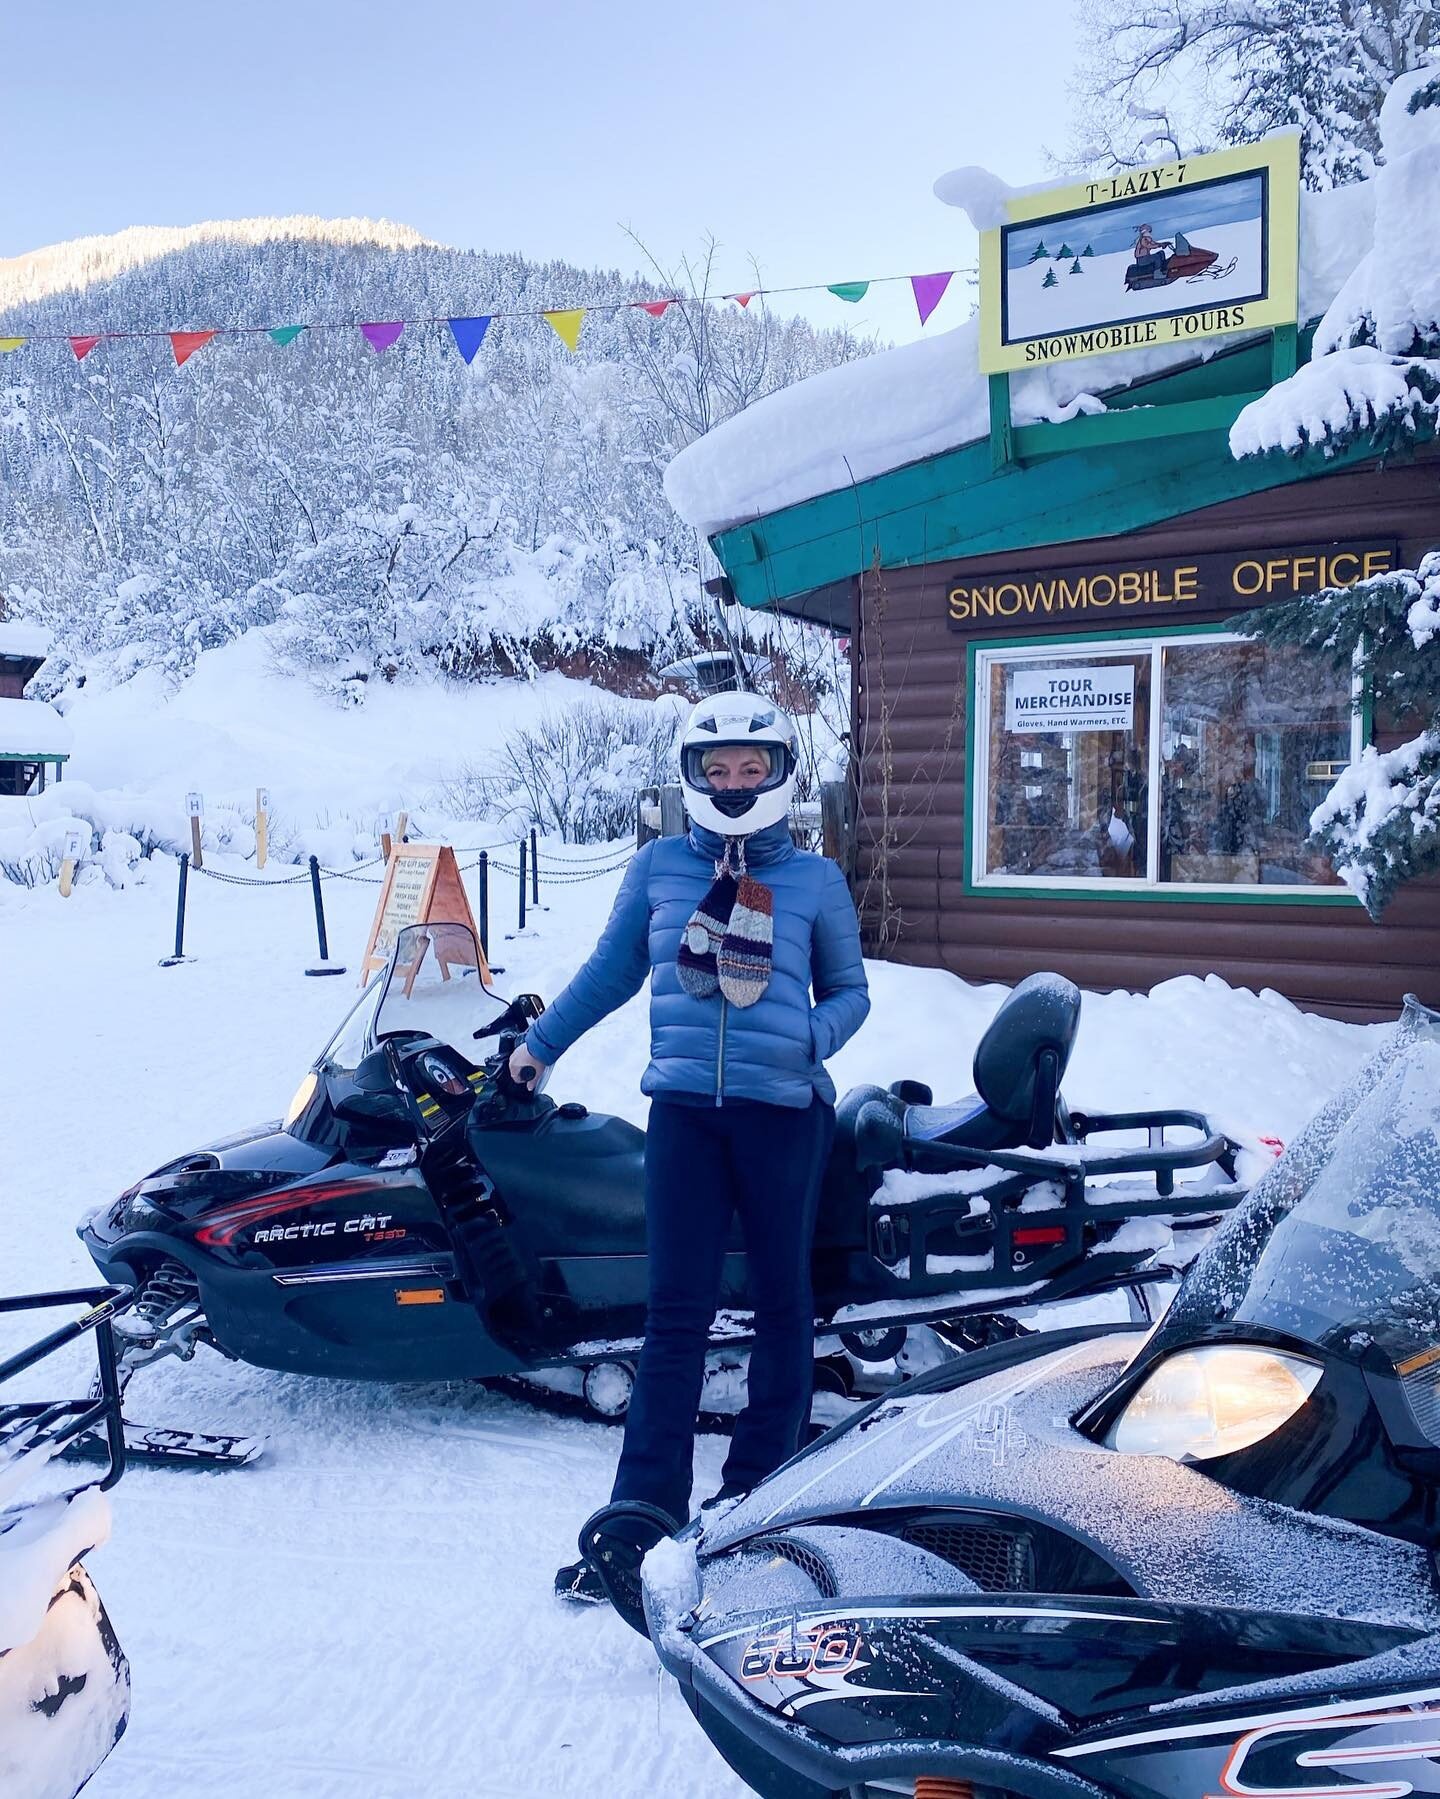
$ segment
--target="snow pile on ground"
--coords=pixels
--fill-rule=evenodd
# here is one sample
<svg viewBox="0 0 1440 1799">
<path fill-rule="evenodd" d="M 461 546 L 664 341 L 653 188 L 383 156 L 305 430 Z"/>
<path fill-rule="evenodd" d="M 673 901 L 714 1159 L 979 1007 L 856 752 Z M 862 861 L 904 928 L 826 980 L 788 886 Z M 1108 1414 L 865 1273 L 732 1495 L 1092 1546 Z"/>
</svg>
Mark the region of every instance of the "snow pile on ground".
<svg viewBox="0 0 1440 1799">
<path fill-rule="evenodd" d="M 138 1421 L 269 1436 L 268 1455 L 251 1468 L 218 1475 L 154 1468 L 131 1470 L 113 1494 L 114 1539 L 89 1563 L 133 1669 L 131 1728 L 91 1788 L 97 1799 L 145 1799 L 172 1788 L 214 1799 L 305 1793 L 307 1799 L 467 1799 L 523 1793 L 740 1799 L 743 1789 L 706 1743 L 646 1645 L 609 1612 L 562 1609 L 549 1593 L 554 1567 L 574 1557 L 577 1526 L 608 1495 L 620 1439 L 612 1428 L 547 1415 L 471 1384 L 331 1383 L 233 1365 L 202 1351 L 191 1364 L 161 1363 L 137 1376 L 130 1408 Z M 118 891 L 93 883 L 70 897 L 0 884 L 0 932 L 26 949 L 6 965 L 4 1024 L 27 1047 L 0 1087 L 0 1133 L 8 1152 L 0 1250 L 8 1290 L 84 1284 L 94 1273 L 73 1233 L 76 1218 L 167 1158 L 247 1123 L 278 1115 L 348 1001 L 379 887 L 353 879 L 326 884 L 332 953 L 352 970 L 343 981 L 304 978 L 315 940 L 307 884 L 255 889 L 192 881 L 188 964 L 158 968 L 172 933 L 173 883 L 153 878 Z M 1305 1015 L 1277 996 L 1184 977 L 1141 994 L 1087 995 L 1066 1094 L 1085 1109 L 1192 1104 L 1238 1136 L 1289 1136 L 1383 1039 L 1387 1026 L 1356 1027 Z M 974 1047 L 1004 994 L 936 971 L 871 963 L 874 1011 L 831 1066 L 838 1085 L 924 1078 L 942 1101 L 967 1092 Z M 554 995 L 596 940 L 620 876 L 546 882 L 565 849 L 542 844 L 541 907 L 516 937 L 513 885 L 493 888 L 491 955 L 500 989 Z M 649 1047 L 644 994 L 583 1039 L 556 1067 L 551 1093 L 645 1121 L 638 1085 Z M 702 1440 L 696 1492 L 718 1486 L 724 1439 Z M 82 1392 L 93 1351 L 73 1351 L 73 1387 Z M 15 1320 L 0 1320 L 0 1343 L 15 1343 Z"/>
<path fill-rule="evenodd" d="M 1440 65 L 1399 77 L 1388 94 L 1378 121 L 1386 160 L 1373 181 L 1374 219 L 1372 240 L 1329 305 L 1316 331 L 1311 362 L 1244 410 L 1231 428 L 1230 447 L 1236 458 L 1279 450 L 1295 452 L 1309 445 L 1343 444 L 1366 432 L 1412 437 L 1423 425 L 1440 419 L 1440 100 Z"/>
<path fill-rule="evenodd" d="M 972 319 L 957 329 L 817 374 L 753 405 L 686 448 L 670 463 L 665 476 L 666 493 L 681 517 L 708 534 L 979 439 L 988 432 L 988 385 L 978 366 L 978 320 Z M 1016 424 L 1060 420 L 1103 408 L 1099 395 L 1238 342 L 1231 337 L 1129 351 L 1051 365 L 1011 376 L 1012 416 Z M 1369 246 L 1374 201 L 1373 182 L 1303 195 L 1301 201 L 1300 316 L 1307 321 L 1324 312 Z M 937 197 L 968 212 L 978 231 L 997 223 L 997 205 L 1012 192 L 985 170 L 954 171 L 936 183 Z"/>
<path fill-rule="evenodd" d="M 269 855 L 276 863 L 316 855 L 329 867 L 377 855 L 380 822 L 407 811 L 418 834 L 432 831 L 457 842 L 483 841 L 453 815 L 452 785 L 468 771 L 486 765 L 512 733 L 544 715 L 595 697 L 595 688 L 554 673 L 527 680 L 452 681 L 439 676 L 363 683 L 357 703 L 345 706 L 277 662 L 270 629 L 259 628 L 220 648 L 200 653 L 193 676 L 177 687 L 155 668 L 112 686 L 93 682 L 62 695 L 64 718 L 35 702 L 0 701 L 0 738 L 13 706 L 42 713 L 73 748 L 63 782 L 23 798 L 0 797 L 0 876 L 30 884 L 53 878 L 70 832 L 82 836 L 80 880 L 134 880 L 137 861 L 155 851 L 175 855 L 191 847 L 186 795 L 198 791 L 204 802 L 202 851 L 253 856 L 257 788 L 269 791 Z"/>
</svg>

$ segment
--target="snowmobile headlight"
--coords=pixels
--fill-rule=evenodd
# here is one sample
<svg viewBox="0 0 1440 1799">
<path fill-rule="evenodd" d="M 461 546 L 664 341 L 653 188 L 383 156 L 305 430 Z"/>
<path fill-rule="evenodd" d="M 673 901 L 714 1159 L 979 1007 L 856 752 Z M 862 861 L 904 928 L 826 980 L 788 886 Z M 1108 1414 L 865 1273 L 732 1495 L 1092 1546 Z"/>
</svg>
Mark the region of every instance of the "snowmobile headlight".
<svg viewBox="0 0 1440 1799">
<path fill-rule="evenodd" d="M 304 1076 L 291 1100 L 284 1117 L 283 1128 L 288 1130 L 302 1114 L 313 1098 L 319 1084 L 318 1074 L 312 1069 Z"/>
<path fill-rule="evenodd" d="M 1266 1438 L 1302 1408 L 1322 1377 L 1320 1365 L 1261 1346 L 1214 1344 L 1176 1352 L 1152 1371 L 1128 1403 L 1110 1432 L 1108 1446 L 1123 1453 L 1163 1455 L 1182 1462 L 1201 1461 L 1242 1450 Z"/>
</svg>

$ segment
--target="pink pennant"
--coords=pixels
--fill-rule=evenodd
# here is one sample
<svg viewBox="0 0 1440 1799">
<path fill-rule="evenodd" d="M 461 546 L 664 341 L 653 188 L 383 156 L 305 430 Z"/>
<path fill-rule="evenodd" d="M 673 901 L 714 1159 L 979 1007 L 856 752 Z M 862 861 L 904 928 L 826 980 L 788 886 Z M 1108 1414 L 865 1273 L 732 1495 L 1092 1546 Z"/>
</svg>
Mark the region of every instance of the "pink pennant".
<svg viewBox="0 0 1440 1799">
<path fill-rule="evenodd" d="M 101 340 L 99 334 L 89 336 L 73 336 L 68 338 L 73 352 L 77 360 L 83 360 Z"/>
<path fill-rule="evenodd" d="M 367 341 L 376 352 L 380 353 L 392 346 L 400 337 L 404 329 L 404 322 L 362 323 L 359 328 Z"/>
<path fill-rule="evenodd" d="M 640 309 L 645 311 L 653 317 L 658 318 L 662 317 L 673 301 L 669 299 L 637 303 Z"/>
<path fill-rule="evenodd" d="M 953 271 L 911 276 L 911 283 L 922 327 L 926 323 L 944 295 L 953 276 Z"/>
<path fill-rule="evenodd" d="M 756 289 L 750 292 L 742 293 L 738 293 L 731 296 L 742 308 L 747 308 L 750 301 L 754 296 Z"/>
</svg>

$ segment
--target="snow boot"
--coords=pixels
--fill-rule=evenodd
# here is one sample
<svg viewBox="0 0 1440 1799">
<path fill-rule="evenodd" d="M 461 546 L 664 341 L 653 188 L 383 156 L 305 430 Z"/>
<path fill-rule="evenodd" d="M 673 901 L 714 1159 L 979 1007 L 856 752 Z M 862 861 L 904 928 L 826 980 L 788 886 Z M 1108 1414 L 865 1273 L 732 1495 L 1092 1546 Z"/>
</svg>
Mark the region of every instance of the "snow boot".
<svg viewBox="0 0 1440 1799">
<path fill-rule="evenodd" d="M 588 1558 L 582 1557 L 579 1561 L 561 1567 L 555 1575 L 554 1590 L 556 1597 L 570 1603 L 583 1604 L 603 1604 L 608 1602 L 608 1597 L 593 1565 Z"/>
<path fill-rule="evenodd" d="M 683 1527 L 661 1508 L 642 1501 L 620 1501 L 603 1507 L 588 1520 L 579 1533 L 579 1548 L 605 1594 L 623 1620 L 641 1635 L 649 1635 L 643 1605 L 640 1572 L 645 1555 L 658 1543 Z"/>
</svg>

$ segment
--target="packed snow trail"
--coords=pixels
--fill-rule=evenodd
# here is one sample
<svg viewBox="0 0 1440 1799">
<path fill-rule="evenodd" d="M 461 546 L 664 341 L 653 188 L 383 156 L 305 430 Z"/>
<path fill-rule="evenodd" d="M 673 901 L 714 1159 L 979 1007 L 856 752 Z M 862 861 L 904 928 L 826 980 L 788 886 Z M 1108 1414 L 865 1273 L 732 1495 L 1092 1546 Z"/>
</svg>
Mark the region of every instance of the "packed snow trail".
<svg viewBox="0 0 1440 1799">
<path fill-rule="evenodd" d="M 201 1351 L 188 1367 L 167 1361 L 137 1375 L 129 1406 L 137 1421 L 269 1436 L 269 1454 L 252 1468 L 220 1473 L 145 1467 L 131 1471 L 114 1494 L 114 1534 L 91 1568 L 133 1666 L 131 1728 L 90 1789 L 99 1799 L 146 1799 L 173 1788 L 199 1799 L 383 1799 L 548 1793 L 630 1799 L 664 1790 L 695 1799 L 732 1799 L 746 1791 L 715 1755 L 641 1641 L 608 1612 L 565 1609 L 550 1596 L 552 1570 L 572 1555 L 578 1523 L 607 1495 L 620 1440 L 615 1430 L 547 1415 L 467 1383 L 399 1387 L 329 1382 L 250 1369 Z M 324 890 L 332 949 L 353 971 L 342 979 L 305 979 L 315 939 L 306 884 L 261 892 L 193 878 L 186 965 L 159 969 L 173 929 L 174 865 L 158 860 L 137 886 L 21 891 L 0 882 L 0 929 L 9 948 L 0 1029 L 13 1046 L 0 1108 L 8 1165 L 0 1229 L 0 1288 L 27 1291 L 95 1278 L 73 1231 L 77 1216 L 167 1157 L 280 1111 L 348 1003 L 377 887 L 333 880 Z M 1079 1106 L 1199 1105 L 1232 1131 L 1287 1136 L 1366 1057 L 1374 1032 L 1307 1017 L 1281 1001 L 1184 978 L 1149 996 L 1088 996 L 1068 1092 Z M 972 1048 L 1002 995 L 932 971 L 872 963 L 873 1017 L 832 1066 L 838 1085 L 912 1075 L 948 1099 L 966 1089 Z M 514 887 L 496 880 L 491 949 L 501 991 L 553 995 L 596 938 L 619 877 L 544 888 L 527 936 L 507 942 Z M 644 1121 L 638 1087 L 648 1044 L 643 993 L 566 1056 L 551 1091 Z M 697 1492 L 716 1486 L 724 1442 L 700 1445 Z"/>
</svg>

